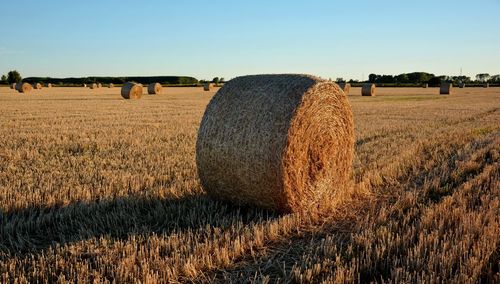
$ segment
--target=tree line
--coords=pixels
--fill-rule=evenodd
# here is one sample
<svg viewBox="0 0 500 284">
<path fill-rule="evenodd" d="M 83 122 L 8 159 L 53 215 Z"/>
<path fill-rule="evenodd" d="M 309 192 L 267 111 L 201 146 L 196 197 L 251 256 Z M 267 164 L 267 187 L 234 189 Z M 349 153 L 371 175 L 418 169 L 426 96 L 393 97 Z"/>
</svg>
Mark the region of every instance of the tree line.
<svg viewBox="0 0 500 284">
<path fill-rule="evenodd" d="M 431 73 L 423 72 L 413 72 L 411 73 L 405 73 L 397 75 L 381 75 L 372 73 L 368 77 L 368 82 L 383 85 L 399 85 L 403 86 L 416 85 L 429 84 L 429 86 L 439 86 L 443 82 L 450 82 L 456 85 L 461 83 L 470 84 L 481 84 L 487 82 L 493 84 L 500 84 L 500 75 L 491 75 L 487 73 L 481 73 L 476 75 L 474 80 L 467 76 L 451 76 L 445 75 L 437 76 Z M 357 83 L 360 81 L 354 80 L 350 80 L 349 83 Z M 343 78 L 337 78 L 337 82 L 342 82 Z"/>
<path fill-rule="evenodd" d="M 125 77 L 91 77 L 69 78 L 31 77 L 23 79 L 17 70 L 12 70 L 6 75 L 1 75 L 0 84 L 9 84 L 21 82 L 49 84 L 64 86 L 80 86 L 84 84 L 100 83 L 105 84 L 113 83 L 114 84 L 122 84 L 126 82 L 131 81 L 143 84 L 148 84 L 157 82 L 163 85 L 186 85 L 186 86 L 202 84 L 208 82 L 219 84 L 225 82 L 224 78 L 214 77 L 211 81 L 207 80 L 199 80 L 193 77 L 185 76 L 147 76 Z M 397 75 L 389 75 L 369 74 L 368 81 L 350 80 L 348 82 L 353 84 L 367 82 L 375 83 L 384 86 L 412 86 L 426 84 L 430 86 L 438 86 L 443 82 L 451 82 L 456 85 L 461 83 L 470 84 L 477 84 L 488 83 L 496 85 L 500 85 L 500 74 L 496 75 L 491 75 L 487 73 L 476 74 L 475 79 L 467 76 L 449 76 L 445 75 L 437 76 L 431 73 L 423 72 L 413 72 L 411 73 L 405 73 Z M 337 78 L 336 82 L 345 82 L 344 78 Z"/>
<path fill-rule="evenodd" d="M 185 85 L 187 86 L 200 84 L 211 81 L 205 80 L 199 80 L 193 77 L 185 76 L 142 76 L 120 77 L 90 77 L 68 78 L 35 77 L 22 78 L 21 74 L 16 70 L 12 70 L 6 75 L 2 75 L 1 78 L 0 83 L 5 84 L 9 84 L 21 82 L 49 84 L 63 86 L 80 86 L 84 84 L 100 83 L 105 84 L 122 84 L 131 81 L 143 84 L 158 83 L 165 85 Z M 224 78 L 214 77 L 211 82 L 217 84 L 224 83 Z"/>
</svg>

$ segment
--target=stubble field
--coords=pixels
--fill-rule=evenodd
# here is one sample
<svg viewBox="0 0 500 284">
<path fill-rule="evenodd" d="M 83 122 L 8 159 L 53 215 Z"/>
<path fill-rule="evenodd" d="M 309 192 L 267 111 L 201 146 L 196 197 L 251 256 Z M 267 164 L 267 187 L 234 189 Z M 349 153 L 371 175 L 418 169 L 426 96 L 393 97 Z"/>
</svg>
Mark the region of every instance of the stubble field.
<svg viewBox="0 0 500 284">
<path fill-rule="evenodd" d="M 203 92 L 202 88 L 166 88 L 161 95 L 144 97 L 136 101 L 126 101 L 119 96 L 119 88 L 110 89 L 58 88 L 34 90 L 28 96 L 0 86 L 0 282 L 144 282 L 359 282 L 378 281 L 405 282 L 454 281 L 458 282 L 499 281 L 500 249 L 500 88 L 457 88 L 452 96 L 439 96 L 437 88 L 378 88 L 376 97 L 360 97 L 360 88 L 352 88 L 349 97 L 354 113 L 356 144 L 354 166 L 354 184 L 335 211 L 323 216 L 280 215 L 249 207 L 237 207 L 209 199 L 200 187 L 195 164 L 195 146 L 197 130 L 205 107 L 215 91 Z"/>
</svg>

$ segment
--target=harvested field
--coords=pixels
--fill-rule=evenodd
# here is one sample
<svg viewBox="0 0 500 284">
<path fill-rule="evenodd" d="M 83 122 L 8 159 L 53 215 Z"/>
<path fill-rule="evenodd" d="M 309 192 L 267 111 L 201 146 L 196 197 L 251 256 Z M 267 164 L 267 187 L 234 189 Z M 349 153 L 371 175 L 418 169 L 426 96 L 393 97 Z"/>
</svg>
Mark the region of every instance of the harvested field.
<svg viewBox="0 0 500 284">
<path fill-rule="evenodd" d="M 201 88 L 167 88 L 162 96 L 145 96 L 140 100 L 123 100 L 119 88 L 99 88 L 90 92 L 84 88 L 45 88 L 36 91 L 44 96 L 24 96 L 6 87 L 0 87 L 0 261 L 0 281 L 39 282 L 111 281 L 122 282 L 277 282 L 366 282 L 375 281 L 414 282 L 418 281 L 499 282 L 500 250 L 500 88 L 455 88 L 452 96 L 439 96 L 439 88 L 377 88 L 377 97 L 362 97 L 360 88 L 352 88 L 348 97 L 353 109 L 355 128 L 354 184 L 344 203 L 326 216 L 281 215 L 268 211 L 247 207 L 237 207 L 208 198 L 201 188 L 196 170 L 195 155 L 196 134 L 205 108 L 214 92 L 207 93 Z"/>
</svg>

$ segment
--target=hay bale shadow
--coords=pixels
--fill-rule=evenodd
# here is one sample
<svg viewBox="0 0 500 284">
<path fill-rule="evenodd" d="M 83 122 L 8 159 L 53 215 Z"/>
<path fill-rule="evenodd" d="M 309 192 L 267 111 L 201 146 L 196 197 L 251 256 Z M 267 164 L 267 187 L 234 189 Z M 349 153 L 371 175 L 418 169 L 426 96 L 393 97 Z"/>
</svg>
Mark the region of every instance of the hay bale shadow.
<svg viewBox="0 0 500 284">
<path fill-rule="evenodd" d="M 147 235 L 151 234 L 166 235 L 187 231 L 205 230 L 208 226 L 225 229 L 237 223 L 248 224 L 278 217 L 269 211 L 244 207 L 239 207 L 213 200 L 205 195 L 194 195 L 178 199 L 158 199 L 139 197 L 123 197 L 114 199 L 91 202 L 79 202 L 65 206 L 41 207 L 30 207 L 10 212 L 0 212 L 0 253 L 19 255 L 27 253 L 37 253 L 52 246 L 69 244 L 93 238 L 108 237 L 115 239 L 126 239 L 132 235 Z"/>
</svg>

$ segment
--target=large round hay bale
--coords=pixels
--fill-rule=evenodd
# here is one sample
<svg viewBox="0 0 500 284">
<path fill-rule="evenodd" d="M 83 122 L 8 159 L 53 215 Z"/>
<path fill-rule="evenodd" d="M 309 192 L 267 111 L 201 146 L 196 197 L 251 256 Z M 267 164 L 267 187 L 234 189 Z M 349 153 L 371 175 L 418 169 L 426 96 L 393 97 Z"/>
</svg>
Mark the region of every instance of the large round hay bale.
<svg viewBox="0 0 500 284">
<path fill-rule="evenodd" d="M 143 90 L 143 86 L 140 84 L 135 83 L 131 82 L 126 82 L 123 86 L 121 90 L 121 94 L 123 98 L 128 99 L 140 99 L 142 96 Z"/>
<path fill-rule="evenodd" d="M 114 88 L 114 84 L 112 83 L 111 82 L 108 86 L 108 88 Z"/>
<path fill-rule="evenodd" d="M 204 86 L 204 91 L 210 91 L 212 87 L 212 84 L 210 83 L 205 83 Z"/>
<path fill-rule="evenodd" d="M 376 90 L 375 84 L 371 83 L 367 83 L 363 84 L 361 92 L 362 94 L 362 96 L 375 96 L 375 88 Z"/>
<path fill-rule="evenodd" d="M 160 94 L 162 90 L 162 85 L 158 83 L 153 83 L 148 85 L 148 94 L 152 95 L 156 94 Z"/>
<path fill-rule="evenodd" d="M 447 95 L 452 94 L 453 84 L 450 82 L 442 82 L 440 86 L 440 94 L 443 95 Z"/>
<path fill-rule="evenodd" d="M 345 94 L 349 94 L 350 88 L 351 87 L 350 83 L 342 82 L 341 82 L 337 85 L 339 85 L 342 90 L 343 90 Z"/>
<path fill-rule="evenodd" d="M 483 86 L 485 88 L 489 88 L 489 83 L 484 83 Z"/>
<path fill-rule="evenodd" d="M 98 88 L 98 85 L 95 83 L 94 83 L 90 85 L 90 89 L 94 89 Z"/>
<path fill-rule="evenodd" d="M 206 109 L 199 130 L 196 145 L 196 163 L 202 186 L 211 196 L 239 204 L 250 204 L 284 213 L 303 211 L 322 207 L 325 203 L 331 203 L 341 196 L 350 179 L 352 168 L 354 137 L 352 110 L 346 96 L 336 84 L 316 77 L 305 75 L 255 75 L 235 78 L 224 85 L 211 100 Z"/>
<path fill-rule="evenodd" d="M 42 85 L 40 83 L 37 83 L 33 84 L 34 89 L 38 89 L 36 90 L 42 89 Z"/>
<path fill-rule="evenodd" d="M 21 93 L 29 93 L 33 88 L 34 87 L 30 84 L 25 82 L 26 83 L 24 83 L 21 82 L 16 84 L 16 90 Z"/>
</svg>

